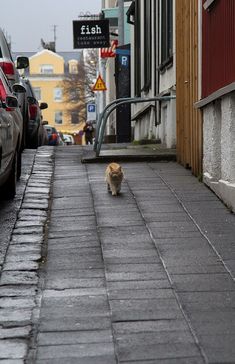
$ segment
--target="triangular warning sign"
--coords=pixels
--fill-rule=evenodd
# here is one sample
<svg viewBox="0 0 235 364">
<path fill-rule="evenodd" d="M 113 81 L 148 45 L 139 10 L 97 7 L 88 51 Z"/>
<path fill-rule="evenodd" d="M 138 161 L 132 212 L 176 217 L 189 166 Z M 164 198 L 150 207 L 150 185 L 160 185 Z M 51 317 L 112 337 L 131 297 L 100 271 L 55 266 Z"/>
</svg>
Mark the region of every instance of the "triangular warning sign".
<svg viewBox="0 0 235 364">
<path fill-rule="evenodd" d="M 101 75 L 99 75 L 94 86 L 92 88 L 93 91 L 106 91 L 107 89 L 104 81 L 101 77 Z"/>
</svg>

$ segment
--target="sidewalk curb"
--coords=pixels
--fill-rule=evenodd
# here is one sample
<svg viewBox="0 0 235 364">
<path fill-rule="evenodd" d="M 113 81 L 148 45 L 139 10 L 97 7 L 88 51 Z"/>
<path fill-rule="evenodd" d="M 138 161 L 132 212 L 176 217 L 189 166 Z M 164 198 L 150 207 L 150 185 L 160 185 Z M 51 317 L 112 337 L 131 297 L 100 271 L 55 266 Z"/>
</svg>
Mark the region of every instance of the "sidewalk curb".
<svg viewBox="0 0 235 364">
<path fill-rule="evenodd" d="M 174 154 L 160 154 L 156 155 L 111 155 L 107 156 L 91 157 L 82 157 L 81 162 L 85 164 L 90 163 L 103 163 L 116 161 L 129 162 L 163 162 L 176 161 L 176 155 Z"/>
<path fill-rule="evenodd" d="M 33 322 L 35 318 L 34 312 L 37 308 L 38 304 L 38 288 L 39 278 L 38 273 L 42 259 L 42 252 L 47 221 L 51 191 L 51 184 L 54 167 L 54 148 L 41 147 L 36 152 L 31 174 L 28 180 L 21 206 L 17 218 L 3 266 L 2 274 L 0 278 L 0 299 L 1 303 L 0 326 L 0 359 L 8 360 L 13 359 L 23 363 L 27 357 L 29 348 L 29 344 L 32 334 Z"/>
</svg>

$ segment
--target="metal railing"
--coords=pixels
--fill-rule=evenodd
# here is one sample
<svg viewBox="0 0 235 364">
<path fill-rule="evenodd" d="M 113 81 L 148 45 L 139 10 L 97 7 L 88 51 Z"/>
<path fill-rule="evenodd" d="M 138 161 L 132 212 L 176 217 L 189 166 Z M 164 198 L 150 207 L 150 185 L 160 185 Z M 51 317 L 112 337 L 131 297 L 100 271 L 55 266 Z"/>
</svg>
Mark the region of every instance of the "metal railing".
<svg viewBox="0 0 235 364">
<path fill-rule="evenodd" d="M 108 104 L 100 114 L 98 120 L 96 129 L 96 133 L 94 147 L 94 151 L 96 152 L 96 156 L 98 157 L 100 153 L 101 147 L 103 141 L 105 129 L 109 115 L 118 107 L 121 105 L 126 104 L 132 104 L 148 102 L 153 101 L 168 101 L 177 97 L 173 95 L 171 96 L 157 96 L 148 98 L 136 97 L 123 98 L 117 99 Z"/>
</svg>

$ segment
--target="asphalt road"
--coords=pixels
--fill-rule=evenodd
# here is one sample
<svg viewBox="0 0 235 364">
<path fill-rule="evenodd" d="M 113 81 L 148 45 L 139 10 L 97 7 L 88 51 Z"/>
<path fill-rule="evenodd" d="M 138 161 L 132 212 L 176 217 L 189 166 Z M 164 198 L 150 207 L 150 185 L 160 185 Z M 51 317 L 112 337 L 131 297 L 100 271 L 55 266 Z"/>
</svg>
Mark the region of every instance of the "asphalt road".
<svg viewBox="0 0 235 364">
<path fill-rule="evenodd" d="M 17 188 L 17 192 L 14 200 L 8 201 L 0 201 L 0 269 L 1 271 L 4 259 L 9 243 L 12 231 L 16 222 L 17 214 L 20 208 L 24 194 L 25 188 L 29 177 L 31 172 L 32 167 L 35 154 L 35 150 L 25 150 L 22 156 L 22 172 L 20 180 L 18 182 Z"/>
</svg>

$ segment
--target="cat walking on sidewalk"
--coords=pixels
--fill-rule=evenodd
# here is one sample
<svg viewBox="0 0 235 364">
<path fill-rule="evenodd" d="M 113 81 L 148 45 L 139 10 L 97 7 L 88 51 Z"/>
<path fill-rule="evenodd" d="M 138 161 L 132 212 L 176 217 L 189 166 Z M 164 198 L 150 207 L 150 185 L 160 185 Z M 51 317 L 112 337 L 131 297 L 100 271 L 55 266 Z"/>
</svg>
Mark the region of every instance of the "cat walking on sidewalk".
<svg viewBox="0 0 235 364">
<path fill-rule="evenodd" d="M 111 192 L 113 196 L 117 196 L 119 193 L 121 189 L 121 185 L 124 175 L 122 168 L 118 163 L 110 163 L 107 167 L 105 173 L 108 191 L 110 191 Z"/>
</svg>

